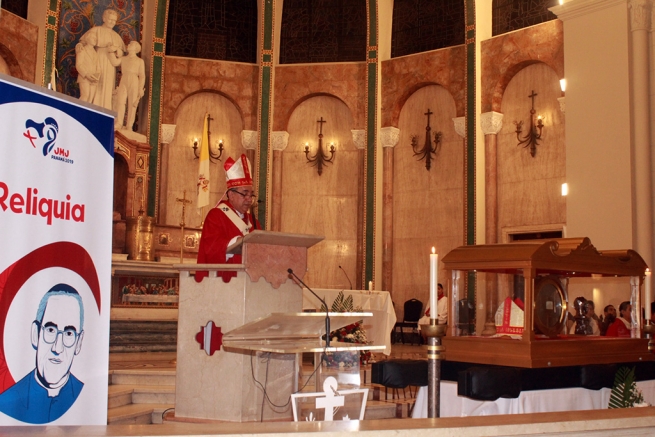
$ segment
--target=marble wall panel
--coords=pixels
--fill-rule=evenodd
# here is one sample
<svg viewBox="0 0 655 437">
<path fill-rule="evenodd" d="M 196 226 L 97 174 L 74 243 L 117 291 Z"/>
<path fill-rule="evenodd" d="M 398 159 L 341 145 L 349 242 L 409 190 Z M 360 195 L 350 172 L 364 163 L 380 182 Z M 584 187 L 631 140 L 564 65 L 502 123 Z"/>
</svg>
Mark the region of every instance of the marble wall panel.
<svg viewBox="0 0 655 437">
<path fill-rule="evenodd" d="M 564 125 L 564 114 L 560 111 L 557 99 L 561 94 L 558 74 L 548 66 L 540 63 L 531 65 L 517 73 L 507 87 L 502 102 L 503 126 L 498 135 L 498 230 L 500 236 L 502 228 L 511 227 L 550 224 L 564 224 L 566 220 L 566 200 L 561 195 L 561 184 L 566 181 L 566 167 Z M 529 150 L 518 146 L 514 121 L 524 120 L 523 136 L 528 131 L 531 103 L 529 96 L 533 90 L 537 95 L 534 102 L 536 114 L 544 116 L 544 126 L 535 157 L 530 156 Z"/>
<path fill-rule="evenodd" d="M 311 96 L 326 94 L 334 96 L 343 101 L 354 117 L 352 129 L 365 127 L 366 89 L 366 63 L 329 63 L 331 64 L 291 65 L 276 66 L 275 70 L 274 95 L 274 112 L 273 131 L 286 131 L 291 117 L 299 103 Z"/>
<path fill-rule="evenodd" d="M 516 73 L 529 64 L 539 62 L 549 65 L 559 78 L 564 78 L 563 23 L 559 20 L 552 20 L 544 23 L 501 35 L 481 42 L 481 64 L 482 68 L 481 85 L 481 113 L 492 111 L 501 112 L 499 108 L 504 98 L 503 94 L 509 82 Z"/>
<path fill-rule="evenodd" d="M 398 126 L 400 113 L 409 97 L 418 89 L 427 84 L 438 84 L 447 89 L 454 98 L 456 105 L 456 113 L 455 117 L 464 115 L 465 96 L 465 50 L 463 45 L 391 59 L 382 63 L 381 84 L 384 91 L 382 95 L 382 126 Z"/>
<path fill-rule="evenodd" d="M 281 231 L 286 232 L 324 235 L 326 239 L 308 251 L 308 273 L 304 280 L 309 286 L 321 288 L 344 287 L 347 281 L 338 266 L 342 266 L 352 281 L 356 276 L 357 223 L 358 214 L 362 214 L 358 192 L 358 185 L 361 178 L 361 170 L 358 166 L 358 151 L 352 142 L 353 116 L 346 104 L 337 98 L 329 96 L 317 96 L 305 100 L 297 106 L 289 119 L 288 127 L 289 137 L 288 145 L 282 153 Z M 318 141 L 319 127 L 317 122 L 321 117 L 327 122 L 323 124 L 324 146 L 335 143 L 336 151 L 333 163 L 327 165 L 319 177 L 316 168 L 309 165 L 303 152 L 305 142 L 311 145 L 311 155 L 315 154 Z"/>
<path fill-rule="evenodd" d="M 210 208 L 219 201 L 226 189 L 225 174 L 222 164 L 228 156 L 236 157 L 246 152 L 241 143 L 241 133 L 243 126 L 241 115 L 231 100 L 220 94 L 213 92 L 201 92 L 187 98 L 178 107 L 173 123 L 177 125 L 174 140 L 163 150 L 168 154 L 168 168 L 161 170 L 167 172 L 168 184 L 169 189 L 162 201 L 165 205 L 162 224 L 179 225 L 183 205 L 175 200 L 182 197 L 185 189 L 187 198 L 194 202 L 186 207 L 186 227 L 199 227 L 204 217 L 196 206 L 197 194 L 197 182 L 199 161 L 195 158 L 192 148 L 194 138 L 198 138 L 200 147 L 203 126 L 204 114 L 208 111 L 213 119 L 210 125 L 212 150 L 216 151 L 218 140 L 223 139 L 225 148 L 221 162 L 210 163 Z M 205 208 L 205 215 L 209 208 Z"/>
<path fill-rule="evenodd" d="M 35 82 L 35 76 L 37 61 L 37 48 L 38 26 L 31 23 L 3 9 L 0 15 L 0 57 L 6 66 L 3 72 L 17 78 L 31 82 Z"/>
<path fill-rule="evenodd" d="M 212 60 L 183 58 L 171 56 L 166 56 L 162 106 L 162 123 L 172 124 L 175 120 L 179 105 L 192 94 L 200 92 L 218 92 L 224 95 L 231 101 L 242 117 L 242 129 L 249 130 L 257 130 L 257 99 L 259 83 L 258 73 L 259 69 L 257 65 Z"/>
<path fill-rule="evenodd" d="M 462 140 L 455 131 L 452 120 L 456 115 L 455 100 L 449 90 L 439 85 L 429 85 L 420 89 L 407 99 L 400 114 L 398 125 L 401 132 L 399 143 L 394 147 L 393 228 L 393 282 L 392 291 L 399 317 L 402 317 L 402 305 L 405 300 L 416 297 L 426 303 L 429 295 L 429 254 L 433 245 L 441 257 L 464 242 L 464 220 L 463 186 L 464 148 Z M 424 145 L 427 120 L 426 114 L 428 107 L 434 114 L 429 117 L 432 133 L 442 131 L 442 144 L 433 161 L 430 170 L 426 169 L 424 161 L 418 161 L 411 146 L 411 135 L 419 135 L 419 145 Z"/>
</svg>

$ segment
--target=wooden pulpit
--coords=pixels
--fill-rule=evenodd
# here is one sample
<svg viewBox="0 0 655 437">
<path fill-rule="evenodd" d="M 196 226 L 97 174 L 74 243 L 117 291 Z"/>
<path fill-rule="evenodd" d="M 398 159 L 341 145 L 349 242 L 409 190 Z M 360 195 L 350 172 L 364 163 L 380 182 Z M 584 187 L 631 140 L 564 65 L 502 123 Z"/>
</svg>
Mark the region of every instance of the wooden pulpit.
<svg viewBox="0 0 655 437">
<path fill-rule="evenodd" d="M 302 290 L 289 276 L 287 271 L 290 267 L 302 279 L 307 268 L 307 249 L 325 237 L 265 231 L 253 231 L 228 249 L 233 253 L 241 252 L 243 256 L 242 264 L 175 264 L 180 273 L 175 416 L 182 418 L 245 422 L 250 421 L 290 419 L 292 415 L 291 407 L 277 408 L 270 404 L 284 405 L 290 396 L 294 379 L 297 375 L 296 353 L 273 353 L 223 347 L 223 334 L 273 313 L 302 312 Z M 199 270 L 209 270 L 209 276 L 198 284 L 190 273 Z M 217 276 L 216 271 L 234 271 L 238 274 L 227 283 Z M 262 402 L 264 391 L 266 397 L 272 402 Z"/>
</svg>

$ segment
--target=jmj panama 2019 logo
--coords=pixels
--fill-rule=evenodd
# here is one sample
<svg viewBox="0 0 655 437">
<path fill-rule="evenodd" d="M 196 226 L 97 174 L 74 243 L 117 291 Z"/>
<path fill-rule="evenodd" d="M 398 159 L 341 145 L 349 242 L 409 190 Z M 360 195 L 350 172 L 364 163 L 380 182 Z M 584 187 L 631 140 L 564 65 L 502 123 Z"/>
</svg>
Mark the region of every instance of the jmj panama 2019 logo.
<svg viewBox="0 0 655 437">
<path fill-rule="evenodd" d="M 28 139 L 32 147 L 36 149 L 40 149 L 44 157 L 50 155 L 51 159 L 59 160 L 66 163 L 73 164 L 73 160 L 70 156 L 70 151 L 61 147 L 55 147 L 59 130 L 59 126 L 56 120 L 51 117 L 46 117 L 42 124 L 31 119 L 26 120 L 25 125 L 26 130 L 22 135 Z"/>
</svg>

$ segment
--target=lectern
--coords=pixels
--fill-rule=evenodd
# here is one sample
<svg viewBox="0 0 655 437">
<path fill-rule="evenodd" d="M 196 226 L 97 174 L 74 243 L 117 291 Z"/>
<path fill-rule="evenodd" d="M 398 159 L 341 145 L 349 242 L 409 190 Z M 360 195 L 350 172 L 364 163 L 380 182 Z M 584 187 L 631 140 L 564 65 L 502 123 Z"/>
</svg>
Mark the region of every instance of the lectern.
<svg viewBox="0 0 655 437">
<path fill-rule="evenodd" d="M 229 251 L 243 253 L 242 264 L 179 264 L 174 266 L 180 271 L 180 283 L 175 415 L 182 418 L 219 420 L 241 422 L 292 418 L 291 407 L 275 408 L 271 404 L 283 405 L 287 402 L 297 373 L 296 354 L 248 350 L 223 346 L 223 335 L 253 321 L 264 318 L 272 313 L 302 312 L 302 289 L 288 277 L 287 269 L 292 268 L 301 278 L 307 268 L 307 249 L 325 237 L 261 231 L 255 231 L 229 247 Z M 190 272 L 207 269 L 210 275 L 200 283 L 196 283 Z M 238 275 L 226 283 L 216 275 L 216 271 L 235 271 Z M 262 402 L 264 388 L 269 402 Z"/>
</svg>

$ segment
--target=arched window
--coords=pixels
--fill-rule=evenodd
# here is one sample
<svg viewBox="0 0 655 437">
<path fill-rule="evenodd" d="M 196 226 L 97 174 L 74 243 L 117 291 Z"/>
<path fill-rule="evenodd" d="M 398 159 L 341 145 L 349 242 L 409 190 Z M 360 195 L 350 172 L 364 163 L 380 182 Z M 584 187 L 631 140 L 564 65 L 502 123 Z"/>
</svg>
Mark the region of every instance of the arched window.
<svg viewBox="0 0 655 437">
<path fill-rule="evenodd" d="M 257 44 L 257 0 L 170 0 L 169 6 L 166 48 L 166 55 L 254 63 L 256 62 Z"/>
<path fill-rule="evenodd" d="M 492 7 L 492 34 L 495 36 L 552 20 L 558 18 L 547 9 L 558 4 L 558 0 L 493 0 Z"/>
<path fill-rule="evenodd" d="M 281 31 L 280 54 L 280 64 L 331 62 L 365 61 L 366 57 L 367 16 L 366 11 L 366 0 L 284 0 Z"/>
<path fill-rule="evenodd" d="M 464 0 L 394 0 L 393 13 L 391 58 L 463 44 L 465 40 L 465 25 Z"/>
<path fill-rule="evenodd" d="M 27 19 L 28 5 L 28 0 L 3 0 L 0 1 L 2 9 L 4 9 L 24 19 Z"/>
</svg>

